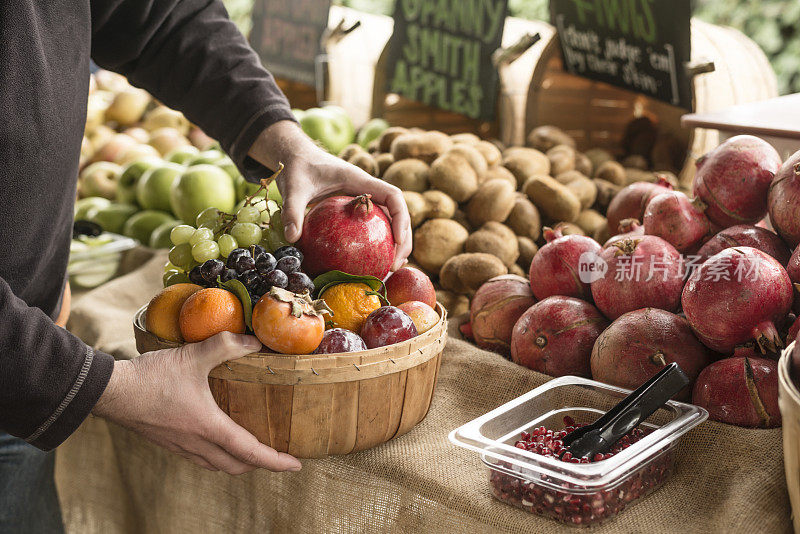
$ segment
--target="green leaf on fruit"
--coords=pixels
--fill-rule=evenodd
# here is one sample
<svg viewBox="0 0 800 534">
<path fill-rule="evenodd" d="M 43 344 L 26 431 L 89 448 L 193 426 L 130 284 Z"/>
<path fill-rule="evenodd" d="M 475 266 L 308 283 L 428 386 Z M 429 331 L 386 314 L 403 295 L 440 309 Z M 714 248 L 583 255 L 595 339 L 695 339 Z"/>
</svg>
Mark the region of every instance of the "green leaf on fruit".
<svg viewBox="0 0 800 534">
<path fill-rule="evenodd" d="M 335 285 L 343 283 L 363 283 L 367 285 L 382 298 L 386 301 L 386 292 L 385 287 L 382 281 L 375 276 L 354 275 L 337 270 L 333 270 L 322 274 L 316 277 L 313 281 L 317 295 L 321 295 L 327 289 Z"/>
<path fill-rule="evenodd" d="M 217 281 L 219 286 L 233 293 L 241 302 L 243 306 L 245 323 L 248 329 L 252 331 L 252 316 L 253 304 L 251 300 L 250 295 L 243 283 L 236 279 L 232 279 L 224 282 L 218 277 Z"/>
</svg>

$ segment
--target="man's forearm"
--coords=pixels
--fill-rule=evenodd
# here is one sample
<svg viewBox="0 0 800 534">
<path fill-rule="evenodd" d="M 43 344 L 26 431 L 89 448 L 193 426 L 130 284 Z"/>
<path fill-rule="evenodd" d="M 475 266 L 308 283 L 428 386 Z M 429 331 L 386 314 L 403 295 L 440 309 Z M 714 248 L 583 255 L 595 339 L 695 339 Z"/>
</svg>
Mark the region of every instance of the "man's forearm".
<svg viewBox="0 0 800 534">
<path fill-rule="evenodd" d="M 306 151 L 318 148 L 313 140 L 308 137 L 295 122 L 288 121 L 280 121 L 269 126 L 261 132 L 250 147 L 249 156 L 268 168 L 275 169 L 281 162 L 285 163 L 291 160 L 293 156 Z"/>
<path fill-rule="evenodd" d="M 294 120 L 288 102 L 245 39 L 229 19 L 221 2 L 209 0 L 164 0 L 157 2 L 143 2 L 139 0 L 93 0 L 91 4 L 92 14 L 92 55 L 99 65 L 126 75 L 132 83 L 145 88 L 170 107 L 178 109 L 210 135 L 218 140 L 240 169 L 244 168 L 248 151 L 263 129 L 279 121 Z"/>
</svg>

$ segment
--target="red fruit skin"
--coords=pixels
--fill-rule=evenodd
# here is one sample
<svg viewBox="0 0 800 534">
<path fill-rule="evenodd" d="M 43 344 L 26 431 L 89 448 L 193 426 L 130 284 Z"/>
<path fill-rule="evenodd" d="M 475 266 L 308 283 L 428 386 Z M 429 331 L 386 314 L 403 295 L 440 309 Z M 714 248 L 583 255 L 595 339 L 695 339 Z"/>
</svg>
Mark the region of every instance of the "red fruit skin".
<svg viewBox="0 0 800 534">
<path fill-rule="evenodd" d="M 793 310 L 800 315 L 800 246 L 798 246 L 792 255 L 787 265 L 787 272 L 795 288 Z"/>
<path fill-rule="evenodd" d="M 683 276 L 683 260 L 676 249 L 660 237 L 644 235 L 644 236 L 621 241 L 603 250 L 599 256 L 607 263 L 607 269 L 604 276 L 592 282 L 591 289 L 595 304 L 606 317 L 613 320 L 628 312 L 647 307 L 657 308 L 673 312 L 678 310 L 684 283 Z M 635 271 L 637 267 L 630 266 L 638 266 L 638 277 Z"/>
<path fill-rule="evenodd" d="M 636 182 L 624 188 L 614 196 L 607 210 L 608 227 L 610 232 L 617 232 L 617 231 L 622 220 L 632 218 L 642 222 L 646 207 L 652 198 L 661 193 L 672 190 L 672 186 L 665 180 L 656 183 L 644 182 Z"/>
<path fill-rule="evenodd" d="M 352 331 L 340 328 L 335 328 L 324 331 L 322 342 L 312 354 L 328 354 L 352 352 L 368 350 L 362 338 Z"/>
<path fill-rule="evenodd" d="M 587 236 L 573 235 L 562 236 L 560 231 L 545 230 L 545 238 L 548 242 L 537 252 L 532 261 L 529 272 L 530 286 L 534 296 L 539 300 L 556 295 L 569 296 L 591 301 L 591 293 L 589 284 L 581 281 L 579 275 L 580 258 L 585 253 L 598 255 L 601 250 L 600 244 Z"/>
<path fill-rule="evenodd" d="M 689 199 L 684 193 L 677 191 L 668 191 L 655 196 L 648 204 L 644 214 L 643 222 L 645 234 L 658 236 L 670 243 L 680 252 L 685 252 L 696 250 L 702 243 L 705 237 L 711 233 L 711 225 L 704 213 L 704 204 Z"/>
<path fill-rule="evenodd" d="M 399 269 L 389 276 L 385 282 L 387 297 L 390 303 L 395 306 L 410 301 L 418 301 L 423 302 L 436 309 L 436 296 L 433 284 L 428 276 L 417 268 L 407 266 Z"/>
<path fill-rule="evenodd" d="M 796 340 L 800 331 L 800 317 L 797 317 L 788 331 L 787 336 L 787 345 L 791 343 L 792 341 Z M 794 352 L 798 352 L 797 351 L 796 347 Z"/>
<path fill-rule="evenodd" d="M 751 225 L 736 225 L 718 232 L 701 247 L 697 254 L 700 258 L 697 263 L 699 265 L 712 256 L 727 248 L 742 246 L 746 246 L 758 249 L 768 254 L 777 260 L 782 265 L 786 265 L 790 256 L 790 250 L 777 234 L 767 229 Z"/>
<path fill-rule="evenodd" d="M 711 257 L 692 273 L 683 289 L 682 300 L 683 311 L 698 338 L 711 349 L 724 354 L 731 354 L 737 345 L 756 339 L 763 354 L 783 346 L 775 325 L 782 322 L 790 311 L 793 297 L 791 283 L 785 269 L 770 255 L 751 247 L 736 247 L 726 249 Z"/>
<path fill-rule="evenodd" d="M 459 330 L 464 338 L 471 341 L 474 339 L 474 335 L 473 335 L 471 323 L 467 321 L 463 323 L 459 326 Z"/>
<path fill-rule="evenodd" d="M 708 410 L 710 419 L 730 424 L 746 427 L 777 427 L 781 425 L 781 416 L 778 404 L 778 374 L 777 362 L 762 358 L 731 357 L 720 360 L 711 364 L 700 373 L 693 390 L 692 402 Z M 755 388 L 751 390 L 747 384 L 746 361 L 749 361 Z M 758 404 L 759 399 L 764 411 L 759 409 Z"/>
<path fill-rule="evenodd" d="M 554 376 L 574 375 L 587 377 L 591 375 L 590 362 L 591 352 L 596 340 L 609 323 L 596 308 L 587 302 L 579 299 L 561 296 L 554 296 L 545 299 L 529 308 L 519 319 L 513 328 L 511 344 L 511 357 L 514 362 L 539 372 Z"/>
<path fill-rule="evenodd" d="M 520 316 L 536 302 L 530 288 L 529 281 L 520 276 L 511 274 L 492 278 L 483 284 L 474 295 L 470 304 L 470 322 L 475 343 L 481 348 L 508 356 L 510 352 L 511 337 L 513 328 Z"/>
<path fill-rule="evenodd" d="M 645 234 L 645 229 L 637 219 L 624 219 L 619 225 L 618 230 L 620 233 L 610 238 L 603 244 L 603 248 L 606 248 L 615 243 L 625 239 L 642 236 Z"/>
<path fill-rule="evenodd" d="M 767 201 L 770 220 L 777 233 L 793 248 L 800 244 L 800 150 L 791 156 L 782 164 L 770 186 Z"/>
<path fill-rule="evenodd" d="M 698 160 L 693 189 L 694 196 L 699 197 L 707 206 L 705 214 L 714 223 L 724 228 L 739 224 L 755 224 L 767 213 L 767 196 L 771 183 L 781 164 L 780 156 L 770 144 L 754 136 L 741 135 L 730 138 L 715 149 Z"/>
<path fill-rule="evenodd" d="M 794 348 L 792 352 L 790 366 L 790 373 L 796 387 L 800 388 L 800 331 L 794 338 L 795 342 Z M 800 317 L 798 317 L 798 322 L 800 322 Z"/>
<path fill-rule="evenodd" d="M 395 344 L 416 337 L 418 333 L 415 325 L 410 316 L 395 306 L 382 306 L 368 315 L 360 334 L 369 349 Z"/>
<path fill-rule="evenodd" d="M 674 397 L 680 400 L 690 400 L 692 385 L 700 373 L 712 360 L 709 351 L 695 336 L 685 318 L 661 309 L 646 308 L 626 313 L 614 321 L 598 338 L 593 347 L 591 358 L 592 379 L 630 389 L 636 389 L 669 363 L 676 362 L 692 382 Z"/>
<path fill-rule="evenodd" d="M 367 194 L 358 197 L 340 196 L 330 197 L 320 202 L 306 215 L 302 233 L 298 245 L 305 257 L 303 264 L 304 270 L 312 278 L 330 270 L 340 270 L 351 274 L 374 276 L 382 280 L 386 277 L 393 261 L 395 245 L 390 221 L 382 209 L 372 203 Z"/>
</svg>

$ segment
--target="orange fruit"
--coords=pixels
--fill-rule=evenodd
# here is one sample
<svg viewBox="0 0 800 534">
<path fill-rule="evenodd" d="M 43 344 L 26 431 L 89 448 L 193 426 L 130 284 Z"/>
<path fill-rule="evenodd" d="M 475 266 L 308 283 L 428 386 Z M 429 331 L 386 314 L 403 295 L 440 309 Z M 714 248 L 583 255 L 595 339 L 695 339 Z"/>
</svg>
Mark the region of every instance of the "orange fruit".
<svg viewBox="0 0 800 534">
<path fill-rule="evenodd" d="M 308 354 L 315 350 L 322 340 L 325 329 L 325 323 L 321 314 L 316 310 L 315 305 L 308 297 L 293 294 L 284 290 L 274 291 L 261 297 L 253 310 L 252 323 L 254 333 L 262 343 L 273 351 L 284 354 Z"/>
<path fill-rule="evenodd" d="M 186 342 L 198 342 L 206 339 L 220 332 L 225 331 L 241 334 L 245 333 L 244 311 L 241 303 L 237 297 L 227 290 L 216 288 L 208 288 L 198 291 L 186 299 L 181 309 L 179 317 L 180 330 Z"/>
<path fill-rule="evenodd" d="M 333 317 L 327 314 L 325 318 L 329 328 L 342 328 L 359 333 L 368 315 L 375 310 L 381 307 L 381 300 L 370 287 L 364 283 L 350 282 L 335 285 L 324 291 L 319 297 L 333 310 Z"/>
<path fill-rule="evenodd" d="M 178 283 L 163 289 L 153 297 L 148 305 L 145 317 L 145 326 L 146 330 L 165 340 L 176 342 L 183 342 L 184 338 L 181 332 L 179 321 L 180 312 L 185 301 L 192 295 L 203 288 L 199 285 L 188 283 Z"/>
</svg>

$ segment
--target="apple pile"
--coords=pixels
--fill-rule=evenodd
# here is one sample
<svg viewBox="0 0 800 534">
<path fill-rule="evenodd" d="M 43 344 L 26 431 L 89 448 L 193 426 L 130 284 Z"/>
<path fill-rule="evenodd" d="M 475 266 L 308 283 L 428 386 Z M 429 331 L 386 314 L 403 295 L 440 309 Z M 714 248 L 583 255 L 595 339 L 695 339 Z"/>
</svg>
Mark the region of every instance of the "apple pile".
<svg viewBox="0 0 800 534">
<path fill-rule="evenodd" d="M 774 147 L 753 136 L 737 136 L 728 140 L 699 160 L 692 191 L 682 192 L 665 182 L 640 182 L 626 186 L 612 200 L 608 210 L 608 225 L 621 220 L 621 234 L 605 241 L 593 237 L 569 234 L 558 228 L 544 230 L 544 243 L 532 260 L 527 277 L 501 276 L 488 280 L 475 293 L 470 311 L 470 323 L 463 330 L 481 347 L 503 353 L 521 365 L 552 376 L 577 375 L 632 389 L 668 364 L 677 361 L 692 383 L 676 396 L 706 408 L 714 420 L 747 427 L 774 427 L 782 424 L 777 402 L 777 356 L 798 335 L 800 302 L 800 237 L 795 226 L 800 217 L 800 151 L 782 163 Z"/>
<path fill-rule="evenodd" d="M 488 279 L 505 274 L 526 276 L 534 257 L 546 241 L 542 231 L 543 225 L 553 227 L 565 235 L 578 235 L 602 243 L 617 232 L 620 220 L 632 217 L 642 220 L 644 208 L 637 199 L 615 201 L 615 195 L 631 184 L 654 191 L 668 191 L 678 182 L 675 173 L 680 157 L 667 157 L 657 141 L 653 125 L 638 119 L 631 124 L 619 162 L 609 151 L 597 148 L 581 152 L 577 150 L 575 140 L 556 127 L 542 126 L 531 131 L 526 147 L 506 147 L 496 140 L 483 140 L 471 133 L 448 135 L 441 132 L 397 127 L 386 128 L 370 142 L 349 144 L 339 151 L 339 157 L 402 189 L 415 230 L 412 262 L 437 282 L 439 300 L 456 316 L 468 311 L 470 297 Z M 364 130 L 379 131 L 370 124 Z M 657 174 L 651 168 L 662 169 Z"/>
<path fill-rule="evenodd" d="M 106 231 L 126 235 L 154 248 L 170 248 L 170 231 L 182 222 L 194 224 L 199 213 L 210 208 L 232 213 L 240 208 L 246 196 L 258 189 L 258 185 L 246 182 L 230 159 L 219 148 L 218 144 L 193 125 L 180 113 L 155 102 L 147 92 L 129 85 L 125 77 L 103 70 L 92 75 L 87 111 L 87 119 L 81 151 L 81 170 L 78 182 L 78 199 L 75 205 L 75 219 L 93 221 Z M 276 186 L 261 195 L 276 200 L 280 199 Z"/>
</svg>

